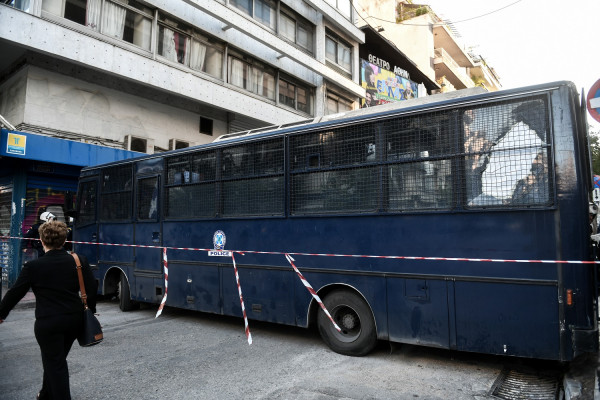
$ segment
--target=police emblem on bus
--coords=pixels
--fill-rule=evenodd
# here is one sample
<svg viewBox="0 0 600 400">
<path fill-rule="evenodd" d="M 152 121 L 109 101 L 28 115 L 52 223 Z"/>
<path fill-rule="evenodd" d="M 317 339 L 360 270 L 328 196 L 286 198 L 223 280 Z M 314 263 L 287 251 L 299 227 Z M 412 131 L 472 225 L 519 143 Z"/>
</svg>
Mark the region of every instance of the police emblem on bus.
<svg viewBox="0 0 600 400">
<path fill-rule="evenodd" d="M 213 237 L 213 241 L 214 249 L 217 250 L 223 250 L 225 246 L 226 240 L 226 236 L 224 232 L 220 230 L 218 230 L 214 233 Z"/>
</svg>

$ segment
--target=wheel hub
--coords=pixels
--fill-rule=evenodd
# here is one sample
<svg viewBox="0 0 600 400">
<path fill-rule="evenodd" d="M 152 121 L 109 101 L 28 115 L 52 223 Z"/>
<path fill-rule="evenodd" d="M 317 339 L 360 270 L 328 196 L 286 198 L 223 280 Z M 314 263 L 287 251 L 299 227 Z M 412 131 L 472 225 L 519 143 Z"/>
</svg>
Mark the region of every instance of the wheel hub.
<svg viewBox="0 0 600 400">
<path fill-rule="evenodd" d="M 356 317 L 350 313 L 347 313 L 343 315 L 342 320 L 342 324 L 345 329 L 350 330 L 354 329 L 356 325 Z"/>
</svg>

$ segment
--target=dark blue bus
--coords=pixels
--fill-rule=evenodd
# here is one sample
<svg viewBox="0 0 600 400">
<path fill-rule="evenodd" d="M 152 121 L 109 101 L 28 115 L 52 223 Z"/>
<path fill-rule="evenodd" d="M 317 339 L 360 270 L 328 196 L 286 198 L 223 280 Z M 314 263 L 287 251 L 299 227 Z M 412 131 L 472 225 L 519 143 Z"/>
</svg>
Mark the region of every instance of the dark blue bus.
<svg viewBox="0 0 600 400">
<path fill-rule="evenodd" d="M 160 303 L 165 291 L 161 248 L 169 248 L 168 306 L 241 317 L 242 313 L 231 258 L 209 256 L 208 251 L 192 251 L 173 248 L 223 249 L 250 252 L 235 257 L 249 319 L 306 327 L 316 326 L 325 342 L 336 352 L 349 355 L 365 355 L 381 340 L 465 351 L 567 361 L 598 346 L 596 270 L 592 261 L 588 207 L 592 188 L 585 110 L 572 83 L 561 82 L 499 92 L 440 95 L 331 116 L 292 125 L 227 135 L 212 143 L 84 169 L 79 184 L 74 241 L 151 246 L 157 247 L 126 247 L 80 244 L 74 249 L 88 257 L 95 270 L 101 295 L 117 294 L 124 312 L 142 303 Z M 284 258 L 284 253 L 296 253 L 295 262 L 342 330 L 338 333 Z M 427 257 L 417 259 L 313 256 L 308 253 L 330 254 Z M 576 261 L 580 263 L 537 262 L 541 260 Z M 212 243 L 217 231 L 221 243 Z"/>
</svg>

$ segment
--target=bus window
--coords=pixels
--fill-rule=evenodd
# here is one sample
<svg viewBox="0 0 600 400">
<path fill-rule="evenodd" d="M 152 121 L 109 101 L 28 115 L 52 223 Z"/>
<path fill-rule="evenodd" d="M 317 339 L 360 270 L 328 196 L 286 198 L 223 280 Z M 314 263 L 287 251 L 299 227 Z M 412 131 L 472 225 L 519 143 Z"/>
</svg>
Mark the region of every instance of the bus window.
<svg viewBox="0 0 600 400">
<path fill-rule="evenodd" d="M 283 139 L 274 139 L 276 140 L 265 141 L 227 148 L 222 151 L 223 163 L 223 216 L 255 216 L 260 215 L 271 216 L 284 214 L 284 181 L 283 177 L 284 165 L 284 154 Z"/>
<path fill-rule="evenodd" d="M 96 187 L 96 181 L 87 181 L 81 183 L 80 188 L 78 207 L 78 211 L 76 221 L 76 225 L 83 225 L 96 222 L 96 204 L 97 200 Z"/>
<path fill-rule="evenodd" d="M 374 165 L 376 161 L 376 143 L 375 130 L 373 124 L 366 124 L 359 127 L 351 126 L 334 130 L 315 132 L 290 137 L 291 181 L 291 195 L 292 206 L 291 213 L 296 215 L 320 213 L 360 213 L 377 211 L 380 193 L 379 168 Z"/>
<path fill-rule="evenodd" d="M 187 218 L 214 217 L 216 212 L 216 155 L 215 151 L 210 151 L 171 157 L 166 159 L 167 180 L 166 185 L 166 204 L 164 214 L 166 218 Z"/>
<path fill-rule="evenodd" d="M 550 145 L 547 140 L 546 104 L 541 100 L 508 103 L 466 110 L 463 114 L 466 180 L 467 205 L 471 207 L 498 206 L 548 205 L 550 201 L 550 189 L 548 171 L 548 154 Z"/>
<path fill-rule="evenodd" d="M 132 180 L 132 169 L 130 165 L 125 166 L 120 166 L 104 169 L 102 176 L 102 187 L 101 204 L 100 219 L 105 221 L 126 220 L 131 218 L 132 200 L 131 202 Z"/>
<path fill-rule="evenodd" d="M 140 220 L 156 220 L 158 213 L 158 178 L 155 177 L 140 179 L 138 183 L 138 200 L 137 209 L 138 207 L 137 218 Z"/>
<path fill-rule="evenodd" d="M 390 163 L 388 167 L 388 206 L 390 211 L 403 211 L 433 209 L 446 209 L 450 208 L 453 196 L 452 179 L 452 159 L 453 155 L 452 146 L 454 142 L 455 133 L 450 130 L 449 114 L 443 113 L 438 113 L 406 118 L 397 118 L 387 121 L 384 125 L 384 130 L 386 134 L 386 158 Z"/>
</svg>

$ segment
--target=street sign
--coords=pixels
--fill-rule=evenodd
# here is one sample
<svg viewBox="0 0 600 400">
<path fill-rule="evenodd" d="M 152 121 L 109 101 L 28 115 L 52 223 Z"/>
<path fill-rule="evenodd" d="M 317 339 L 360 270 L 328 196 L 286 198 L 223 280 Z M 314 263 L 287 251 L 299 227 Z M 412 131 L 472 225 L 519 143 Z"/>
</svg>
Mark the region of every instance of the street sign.
<svg viewBox="0 0 600 400">
<path fill-rule="evenodd" d="M 589 92 L 587 98 L 587 107 L 590 114 L 596 121 L 600 122 L 600 79 L 594 83 Z"/>
</svg>

